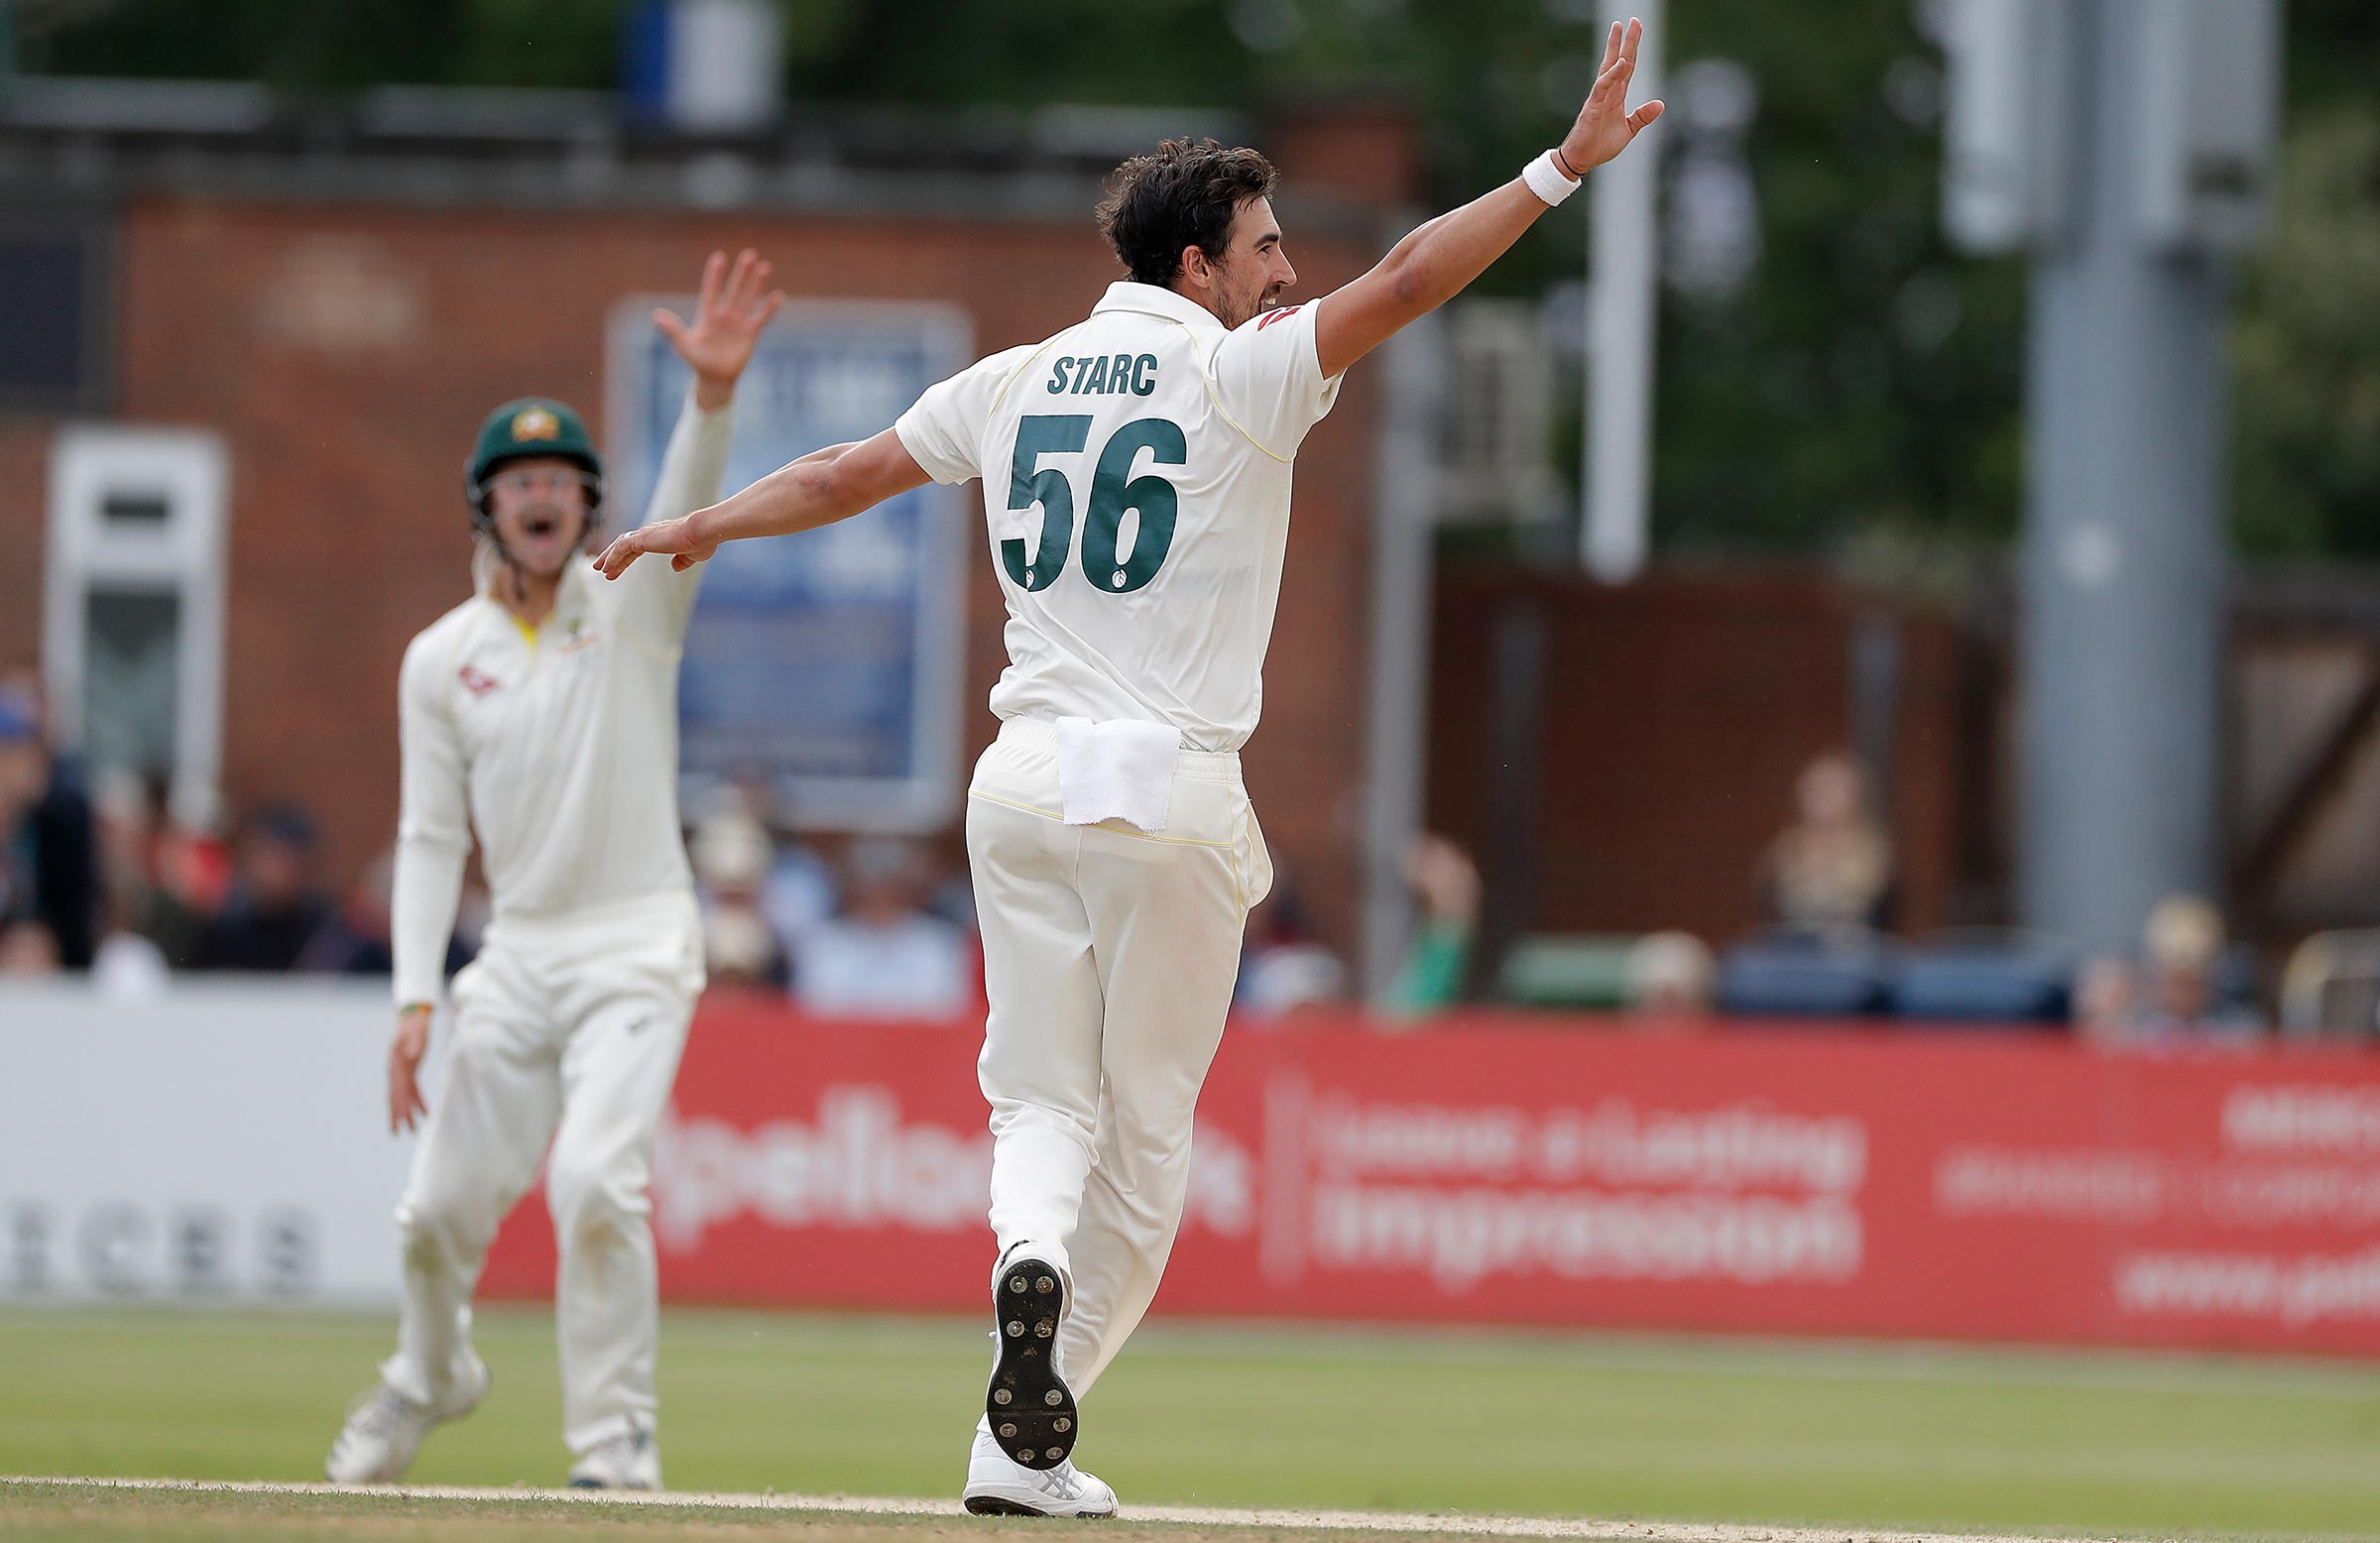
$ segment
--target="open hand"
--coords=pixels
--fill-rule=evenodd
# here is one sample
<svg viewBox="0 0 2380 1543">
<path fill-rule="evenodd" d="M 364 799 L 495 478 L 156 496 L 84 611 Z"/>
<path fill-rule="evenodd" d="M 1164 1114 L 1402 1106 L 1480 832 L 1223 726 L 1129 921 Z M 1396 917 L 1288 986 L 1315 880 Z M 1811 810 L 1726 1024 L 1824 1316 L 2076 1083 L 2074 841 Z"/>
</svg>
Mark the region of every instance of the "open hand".
<svg viewBox="0 0 2380 1543">
<path fill-rule="evenodd" d="M 432 1013 L 428 1008 L 410 1008 L 401 1011 L 390 1055 L 389 1080 L 389 1110 L 391 1133 L 413 1129 L 417 1119 L 427 1116 L 426 1104 L 419 1084 L 419 1072 L 428 1044 Z"/>
<path fill-rule="evenodd" d="M 725 252 L 714 251 L 706 261 L 693 320 L 689 324 L 667 309 L 655 309 L 653 319 L 696 376 L 697 401 L 707 410 L 726 404 L 751 357 L 760 335 L 787 297 L 782 291 L 767 290 L 773 266 L 748 247 L 737 255 L 731 272 Z"/>
<path fill-rule="evenodd" d="M 693 516 L 654 523 L 616 537 L 596 559 L 594 565 L 608 579 L 617 579 L 639 555 L 650 554 L 669 554 L 673 570 L 681 572 L 710 557 L 716 552 L 718 541 L 704 541 L 693 529 Z"/>
<path fill-rule="evenodd" d="M 1625 106 L 1628 83 L 1633 73 L 1643 30 L 1641 22 L 1632 18 L 1624 25 L 1613 22 L 1596 82 L 1573 127 L 1561 143 L 1559 153 L 1569 170 L 1580 176 L 1617 156 L 1639 132 L 1661 116 L 1665 105 L 1659 100 L 1648 101 L 1630 113 Z"/>
</svg>

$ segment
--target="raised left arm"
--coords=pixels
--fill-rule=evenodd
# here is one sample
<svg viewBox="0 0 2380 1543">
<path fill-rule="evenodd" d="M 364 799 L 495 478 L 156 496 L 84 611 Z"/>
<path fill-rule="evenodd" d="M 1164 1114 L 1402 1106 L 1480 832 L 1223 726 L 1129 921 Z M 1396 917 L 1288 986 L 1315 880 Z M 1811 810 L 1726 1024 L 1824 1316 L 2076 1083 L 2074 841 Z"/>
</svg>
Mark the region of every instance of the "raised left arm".
<svg viewBox="0 0 2380 1543">
<path fill-rule="evenodd" d="M 714 252 L 707 261 L 692 322 L 683 321 L 666 308 L 654 312 L 654 323 L 694 374 L 693 388 L 668 440 L 644 523 L 669 522 L 716 501 L 730 448 L 734 392 L 762 333 L 783 301 L 784 294 L 767 289 L 773 267 L 748 248 L 730 266 L 724 252 Z M 671 640 L 682 631 L 692 607 L 695 580 L 667 583 L 665 571 L 653 581 L 652 622 Z"/>
</svg>

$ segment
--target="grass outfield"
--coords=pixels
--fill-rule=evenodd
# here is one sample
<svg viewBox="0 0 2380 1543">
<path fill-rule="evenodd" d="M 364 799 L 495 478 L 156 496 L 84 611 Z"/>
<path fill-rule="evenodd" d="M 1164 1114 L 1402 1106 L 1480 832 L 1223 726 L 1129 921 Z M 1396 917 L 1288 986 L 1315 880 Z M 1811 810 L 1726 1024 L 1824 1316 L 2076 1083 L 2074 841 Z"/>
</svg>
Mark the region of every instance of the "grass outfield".
<svg viewBox="0 0 2380 1543">
<path fill-rule="evenodd" d="M 2380 1538 L 2380 1370 L 2297 1363 L 1504 1334 L 1365 1334 L 1229 1327 L 1147 1329 L 1088 1405 L 1082 1459 L 1132 1502 L 1754 1521 L 2002 1531 Z M 343 1408 L 387 1349 L 392 1327 L 379 1317 L 21 1311 L 0 1313 L 0 1474 L 313 1480 Z M 986 1354 L 974 1321 L 671 1312 L 663 1320 L 662 1444 L 673 1488 L 951 1496 L 958 1486 Z M 554 1352 L 544 1313 L 484 1313 L 478 1341 L 497 1377 L 489 1402 L 467 1423 L 434 1434 L 413 1476 L 422 1484 L 553 1485 L 562 1477 Z M 0 1535 L 21 1536 L 33 1520 L 24 1492 L 0 1495 Z M 91 1536 L 114 1536 L 96 1513 L 79 1517 Z"/>
</svg>

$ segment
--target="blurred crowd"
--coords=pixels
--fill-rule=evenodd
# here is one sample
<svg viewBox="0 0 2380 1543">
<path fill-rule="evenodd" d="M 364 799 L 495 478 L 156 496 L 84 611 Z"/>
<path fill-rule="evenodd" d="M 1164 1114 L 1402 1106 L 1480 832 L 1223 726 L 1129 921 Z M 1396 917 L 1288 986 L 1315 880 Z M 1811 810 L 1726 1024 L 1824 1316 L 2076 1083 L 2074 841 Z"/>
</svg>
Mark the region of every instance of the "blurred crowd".
<svg viewBox="0 0 2380 1543">
<path fill-rule="evenodd" d="M 249 811 L 228 838 L 209 827 L 176 818 L 163 785 L 122 772 L 89 770 L 51 744 L 39 685 L 21 670 L 0 678 L 0 975 L 29 976 L 85 971 L 104 994 L 121 998 L 155 994 L 177 973 L 218 971 L 370 975 L 389 971 L 389 858 L 382 856 L 342 897 L 324 885 L 316 824 L 302 808 L 278 802 Z"/>
<path fill-rule="evenodd" d="M 2251 1036 L 2268 1026 L 2257 1005 L 2254 958 L 2229 940 L 2221 913 L 2211 901 L 2196 894 L 2170 894 L 2153 906 L 2134 951 L 2078 955 L 2059 942 L 2008 929 L 1969 928 L 1913 943 L 1896 938 L 1897 885 L 1893 845 L 1860 763 L 1844 752 L 1813 760 L 1796 780 L 1791 816 L 1766 853 L 1760 878 L 1766 931 L 1732 949 L 1717 975 L 1719 1006 L 1758 1011 L 1779 1006 L 1758 1000 L 1756 964 L 1800 957 L 1806 974 L 1815 972 L 1811 959 L 1834 961 L 1846 977 L 1870 976 L 1879 988 L 1868 1006 L 1906 1017 L 2061 1022 L 2098 1042 L 2155 1041 L 2182 1036 Z"/>
<path fill-rule="evenodd" d="M 982 1009 L 981 966 L 971 889 L 959 854 L 916 839 L 885 835 L 854 835 L 836 843 L 804 842 L 767 817 L 767 798 L 749 787 L 726 791 L 690 831 L 689 852 L 703 914 L 710 980 L 714 986 L 785 994 L 805 1010 L 845 1019 L 980 1019 Z"/>
<path fill-rule="evenodd" d="M 2097 1042 L 2254 1034 L 2263 1029 L 2252 959 L 2228 940 L 2220 912 L 2202 896 L 2172 895 L 2153 909 L 2136 952 L 2079 959 L 2016 933 L 1964 933 L 1914 946 L 1895 937 L 1896 870 L 1892 842 L 1855 759 L 1831 753 L 1805 768 L 1754 879 L 1765 926 L 1721 948 L 1687 933 L 1481 940 L 1482 876 L 1467 853 L 1442 835 L 1420 838 L 1405 865 L 1416 923 L 1394 978 L 1375 1006 L 1388 1023 L 1417 1023 L 1467 1003 L 1619 1010 L 1647 1031 L 1678 1032 L 1730 1012 L 1765 1017 L 1894 1016 L 2063 1022 Z M 250 810 L 225 834 L 178 819 L 162 786 L 123 773 L 88 771 L 53 743 L 36 671 L 0 673 L 0 976 L 84 972 L 111 997 L 153 995 L 184 971 L 379 976 L 390 971 L 391 854 L 380 855 L 342 894 L 327 885 L 317 828 L 304 808 L 278 802 Z M 783 996 L 806 1010 L 840 1019 L 972 1020 L 982 1013 L 980 956 L 970 888 L 957 847 L 883 834 L 805 841 L 773 816 L 764 791 L 730 786 L 699 809 L 687 835 L 714 986 Z M 1349 964 L 1328 943 L 1291 872 L 1251 913 L 1236 1009 L 1249 1019 L 1283 1021 L 1350 1004 L 1359 989 Z M 467 963 L 489 914 L 486 894 L 468 890 L 447 967 Z"/>
<path fill-rule="evenodd" d="M 380 854 L 342 893 L 328 884 L 318 828 L 304 808 L 281 801 L 248 810 L 226 834 L 178 818 L 163 786 L 114 772 L 91 772 L 52 743 L 37 679 L 21 670 L 0 678 L 0 975 L 24 977 L 85 971 L 99 992 L 118 999 L 156 995 L 178 974 L 223 972 L 379 977 L 390 973 L 392 853 Z M 844 1018 L 961 1019 L 981 1012 L 980 965 L 964 869 L 919 841 L 884 836 L 853 837 L 828 853 L 770 828 L 743 793 L 732 793 L 688 833 L 715 985 L 783 993 L 807 1009 Z M 469 961 L 490 915 L 486 891 L 468 885 L 447 962 L 449 974 Z"/>
<path fill-rule="evenodd" d="M 1405 867 L 1416 918 L 1407 951 L 1381 1003 L 1387 1021 L 1415 1023 L 1466 1003 L 1618 1012 L 1642 1032 L 1694 1032 L 1729 1015 L 1769 1020 L 1858 1017 L 1886 1022 L 1958 1021 L 2064 1028 L 2098 1043 L 2154 1043 L 2188 1037 L 2249 1037 L 2264 1030 L 2254 956 L 2228 938 L 2220 910 L 2200 895 L 2172 894 L 2153 907 L 2136 950 L 2090 956 L 2013 929 L 1967 928 L 1917 941 L 1897 935 L 1898 871 L 1892 840 L 1858 760 L 1840 751 L 1816 757 L 1795 779 L 1782 824 L 1752 876 L 1762 923 L 1751 935 L 1713 942 L 1686 932 L 1480 939 L 1482 877 L 1466 852 L 1442 835 L 1422 836 Z M 1249 1017 L 1286 1019 L 1346 1002 L 1351 970 L 1322 940 L 1290 875 L 1252 914 L 1238 1006 Z"/>
</svg>

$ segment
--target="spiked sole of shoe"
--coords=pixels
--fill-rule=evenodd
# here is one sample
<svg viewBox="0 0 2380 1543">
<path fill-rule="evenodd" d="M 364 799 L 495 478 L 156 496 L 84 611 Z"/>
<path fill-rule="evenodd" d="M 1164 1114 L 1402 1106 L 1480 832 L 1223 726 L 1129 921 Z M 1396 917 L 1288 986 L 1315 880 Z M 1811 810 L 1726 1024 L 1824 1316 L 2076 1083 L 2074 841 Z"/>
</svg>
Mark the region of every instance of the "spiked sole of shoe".
<svg viewBox="0 0 2380 1543">
<path fill-rule="evenodd" d="M 1064 1308 L 1064 1285 L 1057 1269 L 1029 1256 L 1009 1262 L 994 1289 L 999 1358 L 988 1388 L 986 1407 L 991 1429 L 1002 1450 L 1023 1468 L 1044 1472 L 1064 1462 L 1075 1446 L 1080 1425 L 1075 1399 L 1053 1366 L 1057 1334 Z"/>
</svg>

